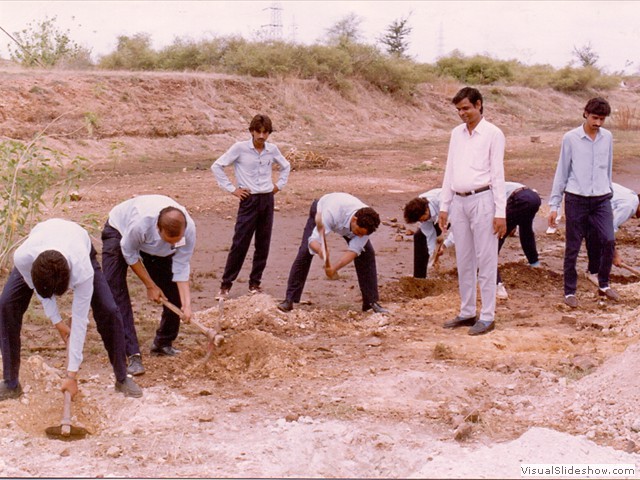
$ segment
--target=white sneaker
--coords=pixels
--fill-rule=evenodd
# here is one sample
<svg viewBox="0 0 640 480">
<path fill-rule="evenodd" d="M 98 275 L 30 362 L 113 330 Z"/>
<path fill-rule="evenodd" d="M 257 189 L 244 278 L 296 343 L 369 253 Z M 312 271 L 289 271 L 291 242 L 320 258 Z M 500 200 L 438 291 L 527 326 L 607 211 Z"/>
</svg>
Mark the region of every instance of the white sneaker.
<svg viewBox="0 0 640 480">
<path fill-rule="evenodd" d="M 503 283 L 499 283 L 497 284 L 496 293 L 496 297 L 500 299 L 508 299 L 508 294 L 505 287 L 504 287 Z"/>
<path fill-rule="evenodd" d="M 599 287 L 598 274 L 591 273 L 588 271 L 585 272 L 585 277 L 593 284 L 597 287 Z"/>
</svg>

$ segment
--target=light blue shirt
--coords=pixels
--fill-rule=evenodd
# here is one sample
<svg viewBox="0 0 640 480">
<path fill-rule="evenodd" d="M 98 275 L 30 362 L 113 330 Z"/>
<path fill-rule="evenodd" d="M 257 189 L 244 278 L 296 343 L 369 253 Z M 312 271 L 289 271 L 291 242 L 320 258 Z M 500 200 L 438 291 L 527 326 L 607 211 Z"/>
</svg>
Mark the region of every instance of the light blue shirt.
<svg viewBox="0 0 640 480">
<path fill-rule="evenodd" d="M 287 182 L 290 171 L 290 164 L 281 153 L 276 145 L 266 142 L 263 151 L 258 153 L 253 144 L 253 139 L 236 143 L 212 164 L 211 169 L 220 187 L 230 192 L 237 190 L 224 171 L 225 166 L 233 165 L 237 188 L 248 189 L 251 194 L 271 193 L 274 189 L 272 177 L 272 169 L 273 163 L 277 163 L 280 167 L 279 180 L 275 183 L 279 190 L 283 189 Z"/>
<path fill-rule="evenodd" d="M 47 250 L 54 250 L 62 254 L 68 262 L 70 270 L 69 288 L 73 291 L 73 297 L 71 311 L 71 331 L 69 341 L 69 349 L 67 370 L 77 372 L 83 360 L 83 350 L 88 322 L 88 317 L 93 290 L 94 272 L 90 257 L 91 247 L 91 241 L 88 232 L 79 225 L 73 222 L 61 219 L 51 219 L 38 224 L 33 228 L 25 241 L 14 253 L 14 265 L 30 288 L 34 289 L 31 271 L 33 263 L 40 254 Z M 49 298 L 41 298 L 36 291 L 36 296 L 42 303 L 45 314 L 55 325 L 62 320 L 59 312 L 55 295 Z"/>
<path fill-rule="evenodd" d="M 587 197 L 601 196 L 612 192 L 613 142 L 611 132 L 601 127 L 596 135 L 595 141 L 590 139 L 582 125 L 564 134 L 560 154 L 549 202 L 550 210 L 558 212 L 565 192 Z"/>
<path fill-rule="evenodd" d="M 368 235 L 361 237 L 356 236 L 351 232 L 350 225 L 351 219 L 358 210 L 368 206 L 357 198 L 349 194 L 337 192 L 338 193 L 327 194 L 320 198 L 317 205 L 317 211 L 321 216 L 326 235 L 332 232 L 349 239 L 348 246 L 348 250 L 360 255 L 369 239 Z M 309 242 L 314 241 L 321 243 L 323 242 L 316 226 L 309 238 Z M 309 252 L 313 255 L 316 253 L 309 247 Z"/>
<path fill-rule="evenodd" d="M 129 266 L 139 262 L 141 251 L 154 256 L 163 257 L 174 255 L 172 261 L 172 280 L 176 282 L 189 280 L 190 270 L 190 261 L 195 247 L 196 235 L 196 229 L 195 224 L 184 207 L 171 198 L 163 195 L 140 195 L 117 205 L 110 211 L 108 223 L 122 235 L 121 245 L 123 257 Z M 169 206 L 177 208 L 183 212 L 187 220 L 187 225 L 183 239 L 174 246 L 161 239 L 157 224 L 159 214 L 162 209 Z"/>
<path fill-rule="evenodd" d="M 613 196 L 611 200 L 613 214 L 614 232 L 617 232 L 620 226 L 635 215 L 640 202 L 638 196 L 634 191 L 616 183 L 612 183 L 613 192 Z"/>
</svg>

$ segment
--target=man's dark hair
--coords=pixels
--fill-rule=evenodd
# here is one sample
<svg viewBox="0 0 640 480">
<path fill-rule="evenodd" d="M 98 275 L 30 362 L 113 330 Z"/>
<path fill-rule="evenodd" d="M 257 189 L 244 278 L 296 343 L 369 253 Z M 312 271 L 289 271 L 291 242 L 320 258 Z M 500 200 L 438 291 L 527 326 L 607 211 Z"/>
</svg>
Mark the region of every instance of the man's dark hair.
<svg viewBox="0 0 640 480">
<path fill-rule="evenodd" d="M 32 264 L 31 275 L 35 290 L 40 297 L 45 298 L 51 298 L 53 295 L 60 296 L 64 294 L 68 288 L 70 279 L 70 267 L 65 257 L 59 252 L 55 250 L 46 250 L 39 254 Z"/>
<path fill-rule="evenodd" d="M 184 212 L 176 207 L 170 206 L 162 209 L 159 214 L 157 224 L 158 228 L 162 231 L 169 237 L 174 237 L 181 236 L 186 228 L 187 221 Z"/>
<path fill-rule="evenodd" d="M 272 133 L 273 129 L 271 119 L 267 115 L 259 114 L 254 116 L 250 124 L 249 129 L 250 133 L 254 131 L 259 132 L 263 130 L 270 134 Z"/>
<path fill-rule="evenodd" d="M 404 218 L 407 223 L 415 223 L 427 212 L 429 207 L 429 203 L 427 199 L 422 197 L 416 197 L 409 201 L 404 207 L 403 214 L 404 212 Z"/>
<path fill-rule="evenodd" d="M 380 218 L 377 212 L 373 208 L 369 207 L 364 207 L 355 212 L 356 220 L 356 224 L 361 228 L 366 229 L 368 235 L 369 235 L 376 231 L 380 223 Z"/>
<path fill-rule="evenodd" d="M 589 100 L 584 109 L 584 115 L 585 119 L 588 114 L 592 114 L 606 117 L 610 115 L 611 111 L 611 107 L 607 100 L 601 97 L 596 97 Z"/>
<path fill-rule="evenodd" d="M 481 105 L 480 108 L 480 113 L 483 114 L 483 99 L 482 95 L 478 89 L 471 87 L 464 87 L 456 93 L 452 100 L 452 104 L 455 105 L 467 98 L 474 106 L 479 100 Z"/>
</svg>

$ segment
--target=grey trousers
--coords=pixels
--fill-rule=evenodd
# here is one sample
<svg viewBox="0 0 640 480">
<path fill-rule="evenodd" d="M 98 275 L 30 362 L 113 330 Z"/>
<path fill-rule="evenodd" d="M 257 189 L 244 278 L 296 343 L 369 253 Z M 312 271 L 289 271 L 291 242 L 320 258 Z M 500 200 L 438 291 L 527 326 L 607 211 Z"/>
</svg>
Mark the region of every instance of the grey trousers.
<svg viewBox="0 0 640 480">
<path fill-rule="evenodd" d="M 498 260 L 498 237 L 493 231 L 493 220 L 495 216 L 495 207 L 492 190 L 487 191 L 465 197 L 454 195 L 449 211 L 451 227 L 456 243 L 456 256 L 461 304 L 459 316 L 463 318 L 476 316 L 477 288 L 479 284 L 481 299 L 481 310 L 479 320 L 485 322 L 492 322 L 495 316 L 496 298 L 496 280 Z"/>
</svg>

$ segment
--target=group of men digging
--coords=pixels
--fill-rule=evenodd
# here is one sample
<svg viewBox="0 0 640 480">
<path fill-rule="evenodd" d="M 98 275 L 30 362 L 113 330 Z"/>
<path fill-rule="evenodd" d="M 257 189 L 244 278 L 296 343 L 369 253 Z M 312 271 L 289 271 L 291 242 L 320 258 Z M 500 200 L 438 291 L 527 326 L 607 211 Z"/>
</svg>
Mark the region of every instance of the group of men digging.
<svg viewBox="0 0 640 480">
<path fill-rule="evenodd" d="M 116 377 L 115 389 L 129 397 L 141 397 L 142 391 L 132 378 L 145 373 L 126 279 L 129 266 L 146 288 L 149 301 L 172 303 L 180 308 L 185 323 L 192 317 L 189 282 L 191 258 L 195 247 L 196 225 L 184 207 L 164 195 L 140 195 L 114 206 L 102 230 L 102 267 L 98 262 L 89 234 L 80 225 L 64 219 L 51 219 L 36 225 L 14 255 L 14 265 L 0 298 L 0 341 L 4 379 L 0 387 L 0 400 L 19 397 L 22 393 L 19 377 L 22 320 L 34 292 L 67 346 L 66 374 L 60 389 L 75 395 L 90 307 Z M 444 323 L 445 328 L 469 327 L 469 335 L 482 335 L 494 329 L 496 296 L 507 296 L 498 273 L 498 253 L 508 235 L 518 228 L 522 248 L 532 268 L 540 266 L 532 223 L 541 203 L 538 193 L 519 183 L 505 182 L 503 165 L 505 142 L 503 131 L 483 118 L 483 99 L 478 89 L 465 87 L 451 99 L 463 123 L 452 131 L 442 188 L 431 190 L 408 202 L 403 209 L 406 222 L 421 224 L 414 236 L 414 277 L 425 278 L 430 258 L 455 242 L 461 306 L 457 317 Z M 601 126 L 612 110 L 604 98 L 593 98 L 584 107 L 584 123 L 564 136 L 550 201 L 549 225 L 554 227 L 563 197 L 565 201 L 566 245 L 564 264 L 565 304 L 576 308 L 576 262 L 582 239 L 586 239 L 589 256 L 589 272 L 592 282 L 597 271 L 598 294 L 617 301 L 620 296 L 609 286 L 609 275 L 615 256 L 614 232 L 620 224 L 639 212 L 637 194 L 612 183 L 612 135 Z M 210 166 L 219 186 L 239 199 L 236 226 L 217 298 L 226 298 L 239 273 L 253 238 L 255 247 L 248 292 L 259 293 L 270 246 L 276 193 L 286 186 L 291 166 L 275 145 L 266 141 L 274 129 L 268 115 L 256 115 L 249 124 L 250 139 L 236 143 Z M 287 313 L 300 301 L 314 255 L 322 260 L 327 277 L 334 278 L 338 271 L 353 261 L 362 297 L 362 311 L 389 313 L 379 302 L 375 253 L 369 238 L 380 225 L 379 213 L 349 193 L 334 192 L 312 201 L 299 249 L 290 271 L 284 299 L 277 307 Z M 179 332 L 180 317 L 165 305 L 150 351 L 152 355 L 173 356 L 180 352 L 172 346 Z M 63 321 L 55 300 L 70 288 L 74 291 L 70 325 Z M 346 239 L 346 251 L 336 259 L 330 257 L 325 236 L 333 232 Z M 227 166 L 234 166 L 235 185 L 224 172 Z M 477 285 L 481 296 L 481 314 L 476 313 Z M 279 178 L 273 184 L 273 164 L 279 165 Z M 449 235 L 438 247 L 437 237 Z"/>
</svg>

